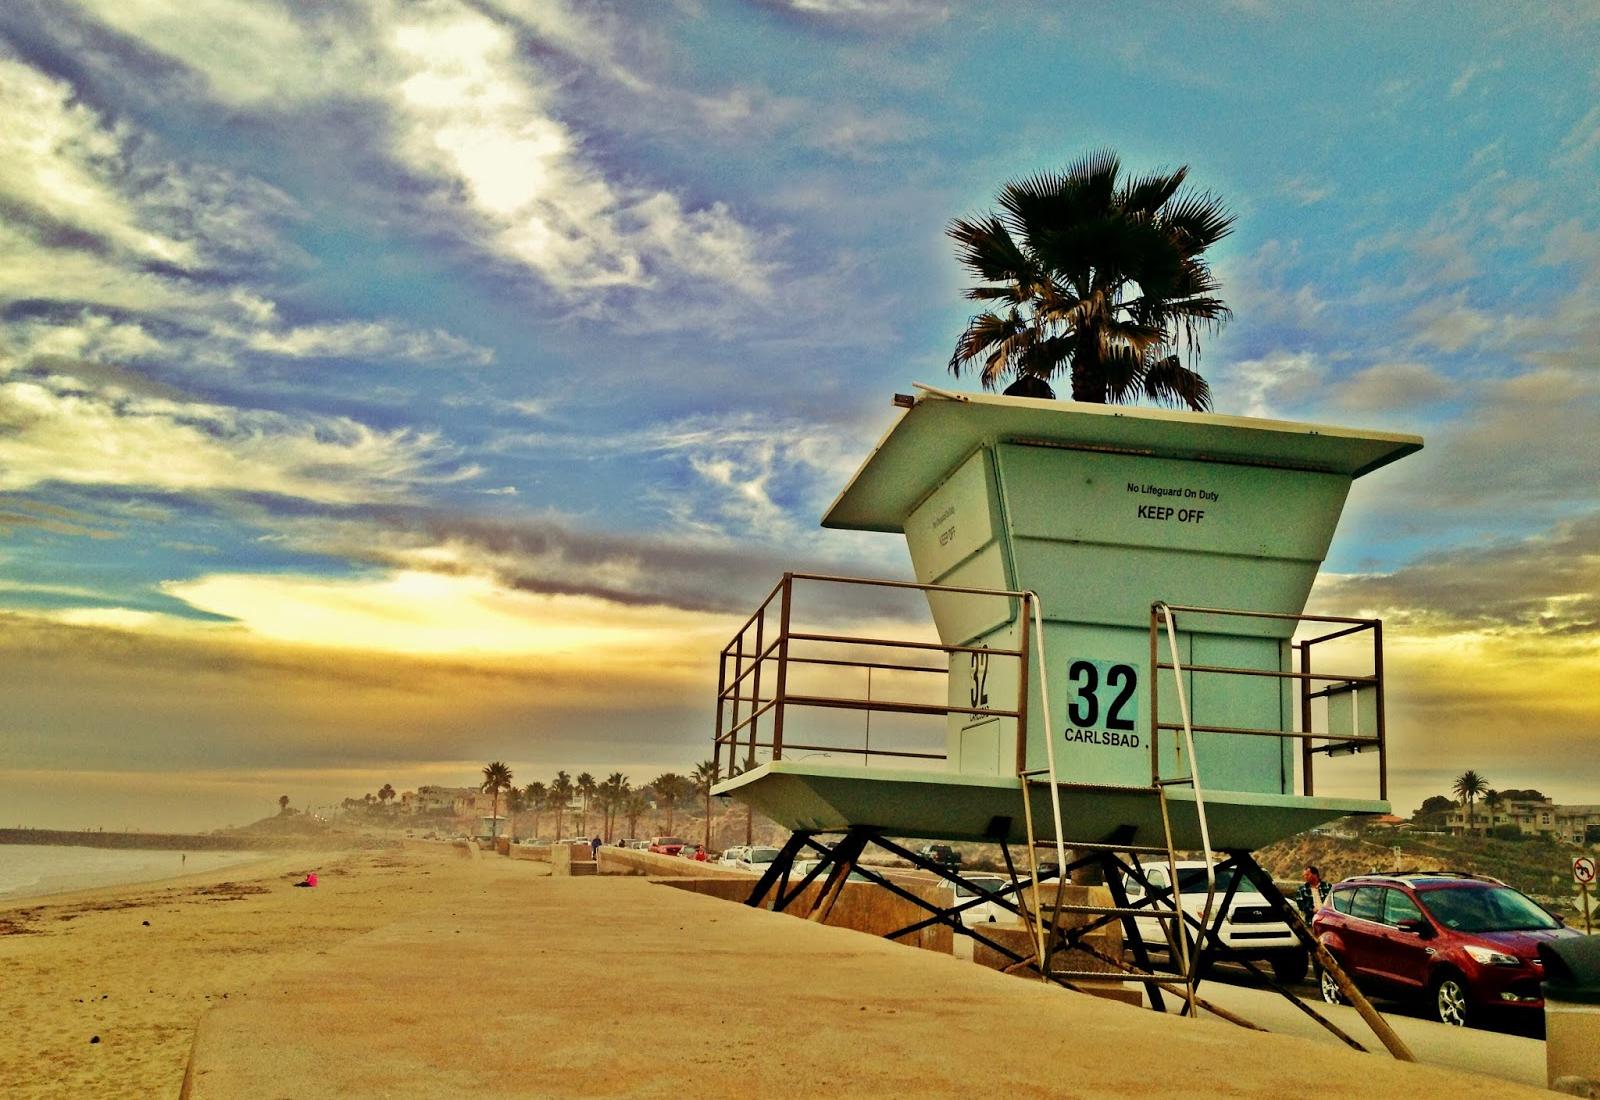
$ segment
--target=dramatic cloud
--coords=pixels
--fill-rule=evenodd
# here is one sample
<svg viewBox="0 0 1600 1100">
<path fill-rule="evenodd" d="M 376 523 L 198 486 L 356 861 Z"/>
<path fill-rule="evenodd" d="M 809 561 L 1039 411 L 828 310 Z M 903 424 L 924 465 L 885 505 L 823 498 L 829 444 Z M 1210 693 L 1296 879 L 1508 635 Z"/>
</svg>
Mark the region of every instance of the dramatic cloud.
<svg viewBox="0 0 1600 1100">
<path fill-rule="evenodd" d="M 469 241 L 527 270 L 563 295 L 574 296 L 607 288 L 650 288 L 663 277 L 711 282 L 755 299 L 767 295 L 773 268 L 762 237 L 720 200 L 690 207 L 671 191 L 611 178 L 585 153 L 583 137 L 560 117 L 557 85 L 519 41 L 518 28 L 551 34 L 568 50 L 598 40 L 593 25 L 563 7 L 540 12 L 521 4 L 501 4 L 515 24 L 452 0 L 402 7 L 379 3 L 354 5 L 318 18 L 270 4 L 241 5 L 208 0 L 200 14 L 187 4 L 142 0 L 104 13 L 112 24 L 202 74 L 214 95 L 236 105 L 271 114 L 290 104 L 343 98 L 378 108 L 394 162 L 432 187 L 432 203 Z"/>
<path fill-rule="evenodd" d="M 265 493 L 336 505 L 404 498 L 422 484 L 475 476 L 474 468 L 448 466 L 453 457 L 436 437 L 405 430 L 380 432 L 345 418 L 321 417 L 312 422 L 280 414 L 137 395 L 114 387 L 90 388 L 68 373 L 24 380 L 0 380 L 0 490 L 22 490 L 50 484 L 113 486 L 185 493 Z"/>
</svg>

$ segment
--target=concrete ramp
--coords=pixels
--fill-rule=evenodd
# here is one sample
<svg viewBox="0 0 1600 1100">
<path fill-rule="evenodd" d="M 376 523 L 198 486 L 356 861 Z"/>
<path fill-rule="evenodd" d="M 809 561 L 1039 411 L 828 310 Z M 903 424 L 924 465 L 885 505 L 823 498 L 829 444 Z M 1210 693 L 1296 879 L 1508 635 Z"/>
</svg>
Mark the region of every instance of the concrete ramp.
<svg viewBox="0 0 1600 1100">
<path fill-rule="evenodd" d="M 997 973 L 961 960 L 629 878 L 506 878 L 488 882 L 445 908 L 415 914 L 333 949 L 315 966 L 281 977 L 207 1014 L 199 1026 L 183 1095 L 194 1100 L 300 1097 L 813 1097 L 942 1097 L 1004 1096 L 1184 1097 L 1210 1092 L 1266 1100 L 1305 1095 L 1381 1095 L 1386 1100 L 1539 1097 L 1539 1092 L 1284 1037 L 1249 1033 L 1221 1023 L 1168 1018 Z"/>
</svg>

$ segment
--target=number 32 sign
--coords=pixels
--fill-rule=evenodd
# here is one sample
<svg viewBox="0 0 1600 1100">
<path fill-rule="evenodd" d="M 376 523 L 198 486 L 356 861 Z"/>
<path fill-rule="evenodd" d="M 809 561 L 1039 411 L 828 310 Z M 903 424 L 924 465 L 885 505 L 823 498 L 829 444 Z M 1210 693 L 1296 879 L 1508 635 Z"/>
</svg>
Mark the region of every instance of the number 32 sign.
<svg viewBox="0 0 1600 1100">
<path fill-rule="evenodd" d="M 1135 731 L 1138 708 L 1138 670 L 1130 664 L 1081 659 L 1069 663 L 1068 674 L 1071 691 L 1068 702 L 1066 740 L 1110 747 L 1138 748 L 1142 741 Z"/>
</svg>

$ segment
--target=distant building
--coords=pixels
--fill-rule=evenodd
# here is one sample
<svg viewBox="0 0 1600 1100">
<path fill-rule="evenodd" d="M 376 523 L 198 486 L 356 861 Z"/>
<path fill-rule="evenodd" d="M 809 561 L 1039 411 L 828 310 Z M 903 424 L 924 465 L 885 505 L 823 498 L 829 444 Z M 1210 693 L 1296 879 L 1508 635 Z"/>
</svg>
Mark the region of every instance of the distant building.
<svg viewBox="0 0 1600 1100">
<path fill-rule="evenodd" d="M 471 788 L 432 786 L 421 786 L 416 791 L 410 801 L 410 812 L 428 814 L 455 814 L 457 802 L 462 796 L 473 793 Z"/>
<path fill-rule="evenodd" d="M 1475 835 L 1485 835 L 1495 828 L 1514 824 L 1526 835 L 1551 835 L 1567 842 L 1581 844 L 1600 844 L 1600 805 L 1561 806 L 1550 800 L 1506 799 L 1491 808 L 1480 801 L 1474 804 L 1471 815 L 1471 832 Z M 1464 803 L 1457 803 L 1447 816 L 1446 825 L 1451 835 L 1465 835 L 1468 831 L 1468 814 Z"/>
</svg>

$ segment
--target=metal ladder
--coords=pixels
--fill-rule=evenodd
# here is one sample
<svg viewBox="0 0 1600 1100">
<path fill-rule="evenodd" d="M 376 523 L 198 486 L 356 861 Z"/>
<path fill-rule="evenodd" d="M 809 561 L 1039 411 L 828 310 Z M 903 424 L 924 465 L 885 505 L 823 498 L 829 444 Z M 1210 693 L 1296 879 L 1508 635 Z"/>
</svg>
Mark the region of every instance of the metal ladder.
<svg viewBox="0 0 1600 1100">
<path fill-rule="evenodd" d="M 1216 879 L 1203 793 L 1197 773 L 1191 716 L 1183 683 L 1173 615 L 1164 603 L 1156 605 L 1165 621 L 1183 727 L 1183 740 L 1175 748 L 1188 762 L 1188 775 L 1167 780 L 1152 774 L 1152 787 L 1159 804 L 1164 832 L 1162 847 L 1113 842 L 1072 844 L 1073 851 L 1102 854 L 1113 905 L 1063 904 L 1070 866 L 1064 834 L 1060 781 L 1052 737 L 1046 736 L 1046 769 L 1020 770 L 1033 902 L 1025 909 L 1032 922 L 1038 971 L 1042 980 L 1071 985 L 1073 979 L 1144 982 L 1154 1007 L 1162 1008 L 1162 991 L 1181 996 L 1186 1014 L 1197 1018 L 1196 961 L 1184 915 L 1166 788 L 1177 785 L 1191 785 L 1205 859 L 1208 897 L 1198 920 L 1198 928 L 1209 926 L 1216 895 Z M 1119 919 L 1135 951 L 1137 966 L 1131 967 L 1078 942 L 1071 947 L 1113 967 L 1111 971 L 1056 970 L 1052 959 L 1063 938 L 1059 920 L 1064 913 L 1098 918 L 1096 925 Z M 1167 866 L 1171 905 L 1131 905 L 1121 882 L 1110 870 L 1112 856 L 1120 854 L 1163 856 Z M 1154 972 L 1133 921 L 1140 916 L 1161 920 L 1182 985 L 1171 985 L 1169 976 Z M 1048 925 L 1041 900 L 1038 851 L 1042 847 L 1055 849 L 1057 887 Z M 1042 610 L 1036 594 L 1030 593 L 1043 712 L 1050 715 Z M 1031 791 L 1042 784 L 1049 789 L 1054 840 L 1039 839 L 1034 820 Z M 1130 788 L 1069 784 L 1073 789 L 1088 792 Z"/>
</svg>

